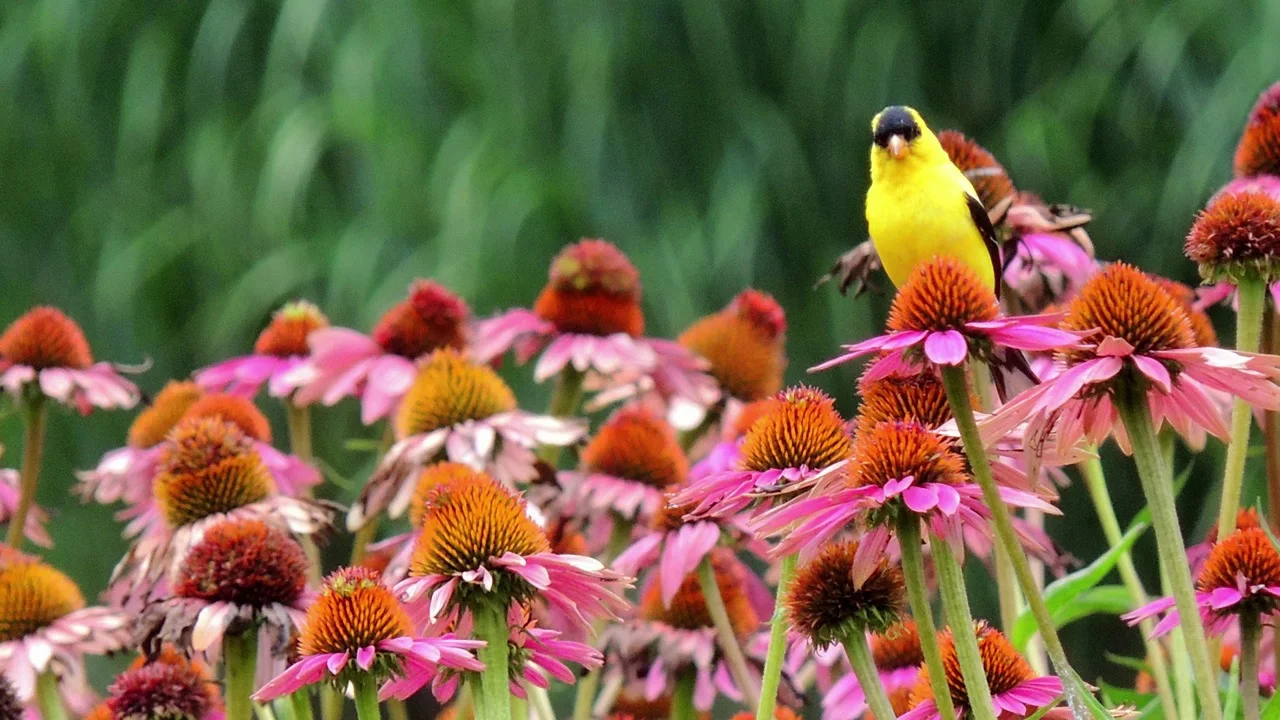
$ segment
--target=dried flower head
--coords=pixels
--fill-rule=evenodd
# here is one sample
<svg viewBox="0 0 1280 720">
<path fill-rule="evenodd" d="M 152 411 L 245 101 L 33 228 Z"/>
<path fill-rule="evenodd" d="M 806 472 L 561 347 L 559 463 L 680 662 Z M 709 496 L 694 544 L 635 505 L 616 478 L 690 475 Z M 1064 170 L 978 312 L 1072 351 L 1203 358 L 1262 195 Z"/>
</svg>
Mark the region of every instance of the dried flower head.
<svg viewBox="0 0 1280 720">
<path fill-rule="evenodd" d="M 329 327 L 329 321 L 316 305 L 307 301 L 298 300 L 286 304 L 274 314 L 271 321 L 259 335 L 255 343 L 254 354 L 284 357 L 307 355 L 309 351 L 307 339 L 312 331 Z"/>
<path fill-rule="evenodd" d="M 413 359 L 442 348 L 461 350 L 465 347 L 466 325 L 470 311 L 465 302 L 451 291 L 430 280 L 418 280 L 411 286 L 408 298 L 389 309 L 374 327 L 371 338 L 387 352 Z"/>
<path fill-rule="evenodd" d="M 952 417 L 945 390 L 939 378 L 934 373 L 920 373 L 908 375 L 894 373 L 887 376 L 861 380 L 859 384 L 859 393 L 862 398 L 856 423 L 857 433 L 866 432 L 883 422 L 904 421 L 914 421 L 934 430 L 949 421 Z"/>
<path fill-rule="evenodd" d="M 890 331 L 941 331 L 959 329 L 969 323 L 995 320 L 999 313 L 998 302 L 993 292 L 986 286 L 973 269 L 950 256 L 939 256 L 930 262 L 917 265 L 894 299 L 887 326 Z"/>
<path fill-rule="evenodd" d="M 775 299 L 765 293 L 749 289 L 738 295 L 725 309 L 697 320 L 679 336 L 678 343 L 707 360 L 710 373 L 729 395 L 746 402 L 768 398 L 781 389 L 786 361 L 784 354 L 785 313 Z"/>
<path fill-rule="evenodd" d="M 983 205 L 988 211 L 1015 194 L 1015 188 L 1005 169 L 993 155 L 983 147 L 960 132 L 953 130 L 943 130 L 938 133 L 938 139 L 954 165 L 969 179 Z"/>
<path fill-rule="evenodd" d="M 618 332 L 637 337 L 644 331 L 644 317 L 640 306 L 641 288 L 638 273 L 626 255 L 609 242 L 596 239 L 586 239 L 564 248 L 551 263 L 549 282 L 536 301 L 534 312 L 563 332 L 607 336 Z"/>
<path fill-rule="evenodd" d="M 1198 347 L 1218 347 L 1218 337 L 1211 319 L 1205 311 L 1196 306 L 1196 293 L 1191 287 L 1171 279 L 1155 276 L 1157 281 L 1181 306 L 1190 321 L 1194 344 Z"/>
<path fill-rule="evenodd" d="M 515 397 L 511 390 L 491 368 L 471 362 L 451 347 L 434 351 L 425 361 L 400 405 L 395 424 L 398 435 L 403 438 L 426 433 L 470 420 L 481 420 L 497 414 L 514 410 L 517 406 Z"/>
<path fill-rule="evenodd" d="M 754 471 L 789 468 L 821 469 L 848 458 L 853 445 L 844 420 L 835 409 L 833 400 L 823 392 L 806 386 L 797 386 L 779 393 L 766 413 L 750 427 L 741 446 L 742 469 Z"/>
<path fill-rule="evenodd" d="M 201 720 L 220 706 L 217 690 L 207 675 L 188 662 L 154 662 L 127 670 L 119 676 L 109 689 L 107 704 L 114 720 Z"/>
<path fill-rule="evenodd" d="M 274 492 L 274 480 L 246 435 L 237 426 L 217 418 L 192 418 L 179 423 L 171 433 L 169 445 L 164 448 L 154 486 L 155 499 L 163 516 L 172 527 L 181 527 L 214 514 L 227 512 L 264 499 Z"/>
<path fill-rule="evenodd" d="M 1195 347 L 1190 319 L 1178 302 L 1149 275 L 1125 263 L 1113 263 L 1091 278 L 1068 307 L 1062 326 L 1066 329 L 1084 332 L 1096 331 L 1092 339 L 1116 338 L 1125 341 L 1139 353 Z M 1071 364 L 1092 357 L 1091 353 L 1069 351 L 1064 354 Z"/>
<path fill-rule="evenodd" d="M 973 631 L 977 638 L 982 663 L 991 693 L 995 696 L 1010 692 L 1037 676 L 1028 663 L 1002 634 L 982 621 L 974 623 Z M 939 634 L 939 648 L 950 694 L 957 710 L 969 708 L 969 699 L 957 655 L 952 631 L 948 629 Z M 927 667 L 923 666 L 912 694 L 913 706 L 934 698 Z"/>
<path fill-rule="evenodd" d="M 670 425 L 644 405 L 621 408 L 601 427 L 582 452 L 582 464 L 588 472 L 608 475 L 640 483 L 659 489 L 667 488 L 683 481 L 688 471 L 688 461 Z"/>
<path fill-rule="evenodd" d="M 170 381 L 156 395 L 151 404 L 140 412 L 133 422 L 128 433 L 128 444 L 136 448 L 150 448 L 163 442 L 170 431 L 182 418 L 190 407 L 203 395 L 196 383 L 183 381 Z"/>
<path fill-rule="evenodd" d="M 409 518 L 413 527 L 420 528 L 434 501 L 442 495 L 439 488 L 476 481 L 482 476 L 480 472 L 464 464 L 445 461 L 427 466 L 419 473 L 409 507 Z"/>
<path fill-rule="evenodd" d="M 63 617 L 85 607 L 85 599 L 75 582 L 62 572 L 33 558 L 10 550 L 0 562 L 0 643 L 17 640 L 51 624 Z"/>
<path fill-rule="evenodd" d="M 1247 177 L 1261 175 L 1280 176 L 1280 83 L 1276 83 L 1262 93 L 1249 116 L 1234 157 L 1234 169 L 1237 177 Z"/>
<path fill-rule="evenodd" d="M 339 569 L 327 577 L 321 590 L 314 603 L 309 607 L 299 642 L 299 650 L 302 656 L 349 653 L 353 656 L 360 650 L 390 639 L 412 635 L 412 621 L 389 588 L 382 584 L 376 572 L 366 568 L 349 567 Z"/>
<path fill-rule="evenodd" d="M 1232 612 L 1242 614 L 1248 612 L 1266 615 L 1280 610 L 1280 597 L 1264 589 L 1274 588 L 1280 593 L 1280 555 L 1263 528 L 1256 527 L 1238 530 L 1214 546 L 1200 571 L 1195 585 L 1199 593 L 1212 593 L 1217 590 L 1224 590 L 1233 595 L 1241 594 L 1243 590 L 1248 590 L 1232 607 Z"/>
<path fill-rule="evenodd" d="M 1280 276 L 1280 201 L 1263 192 L 1246 191 L 1220 194 L 1199 214 L 1187 236 L 1184 249 L 1187 257 L 1198 264 L 1201 276 L 1208 281 L 1228 280 L 1236 282 L 1242 279 L 1256 277 L 1268 282 Z"/>
<path fill-rule="evenodd" d="M 826 546 L 815 558 L 799 569 L 788 592 L 785 602 L 793 629 L 808 639 L 817 647 L 824 647 L 867 632 L 883 632 L 900 619 L 906 604 L 905 580 L 900 569 L 881 557 L 860 587 L 855 584 L 852 570 L 858 546 L 854 541 Z"/>
<path fill-rule="evenodd" d="M 270 443 L 272 437 L 270 423 L 266 417 L 251 400 L 235 395 L 223 393 L 210 393 L 201 397 L 190 406 L 183 419 L 200 418 L 216 418 L 236 426 L 249 438 L 264 443 Z"/>
<path fill-rule="evenodd" d="M 697 574 L 689 574 L 683 580 L 670 605 L 663 605 L 661 581 L 651 583 L 642 596 L 639 611 L 640 619 L 663 623 L 677 629 L 695 630 L 715 627 Z M 728 549 L 716 549 L 710 556 L 717 586 L 719 590 L 735 635 L 741 638 L 757 629 L 760 621 L 745 592 L 744 575 L 746 571 Z"/>
<path fill-rule="evenodd" d="M 232 520 L 221 521 L 208 529 L 201 540 L 191 549 L 181 565 L 173 590 L 175 596 L 259 607 L 273 603 L 292 605 L 305 590 L 309 562 L 299 543 L 283 531 L 258 520 Z"/>
<path fill-rule="evenodd" d="M 78 324 L 58 309 L 47 306 L 37 306 L 11 323 L 0 337 L 0 358 L 10 363 L 28 366 L 37 370 L 48 368 L 68 368 L 84 370 L 94 363 L 88 342 Z"/>
</svg>

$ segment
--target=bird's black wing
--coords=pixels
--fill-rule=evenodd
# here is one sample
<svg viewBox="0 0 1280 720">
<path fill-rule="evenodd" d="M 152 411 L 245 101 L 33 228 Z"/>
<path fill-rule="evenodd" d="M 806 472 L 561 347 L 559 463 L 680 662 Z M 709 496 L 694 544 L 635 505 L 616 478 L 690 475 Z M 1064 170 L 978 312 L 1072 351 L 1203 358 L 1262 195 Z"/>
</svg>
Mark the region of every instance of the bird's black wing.
<svg viewBox="0 0 1280 720">
<path fill-rule="evenodd" d="M 999 298 L 1001 289 L 1003 265 L 1001 261 L 1001 253 L 995 230 L 984 206 L 973 194 L 965 193 L 967 205 L 973 221 L 982 237 L 990 255 L 993 269 L 996 296 Z"/>
</svg>

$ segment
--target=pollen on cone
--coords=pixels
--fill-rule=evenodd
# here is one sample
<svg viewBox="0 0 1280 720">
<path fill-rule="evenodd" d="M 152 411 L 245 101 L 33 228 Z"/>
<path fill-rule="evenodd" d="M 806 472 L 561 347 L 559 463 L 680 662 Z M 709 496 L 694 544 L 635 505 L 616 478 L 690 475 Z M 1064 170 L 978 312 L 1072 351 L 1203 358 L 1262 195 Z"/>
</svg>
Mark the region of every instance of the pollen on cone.
<svg viewBox="0 0 1280 720">
<path fill-rule="evenodd" d="M 0 559 L 0 642 L 14 641 L 47 626 L 68 614 L 86 607 L 84 597 L 75 582 L 64 573 L 36 559 L 11 550 Z"/>
<path fill-rule="evenodd" d="M 582 452 L 582 465 L 589 472 L 606 474 L 663 489 L 683 481 L 688 471 L 688 461 L 670 425 L 645 406 L 623 407 L 603 424 Z"/>
<path fill-rule="evenodd" d="M 785 601 L 792 628 L 821 648 L 864 633 L 885 631 L 900 619 L 906 607 L 906 593 L 904 576 L 899 568 L 889 564 L 887 558 L 881 558 L 861 586 L 854 585 L 853 566 L 858 544 L 854 542 L 827 545 L 815 557 L 798 570 L 786 596 Z"/>
<path fill-rule="evenodd" d="M 251 400 L 239 396 L 223 393 L 210 393 L 201 397 L 192 404 L 184 415 L 182 419 L 203 418 L 216 418 L 234 425 L 250 438 L 265 443 L 270 443 L 272 436 L 270 424 L 267 418 Z"/>
<path fill-rule="evenodd" d="M 640 305 L 641 289 L 638 273 L 628 258 L 612 244 L 603 240 L 587 239 L 564 248 L 552 262 L 547 286 L 543 290 L 533 308 L 536 314 L 555 325 L 558 331 L 606 336 L 617 333 L 638 336 L 644 332 L 644 316 Z"/>
<path fill-rule="evenodd" d="M 300 544 L 285 532 L 258 520 L 224 520 L 209 528 L 184 559 L 173 587 L 174 596 L 260 607 L 273 603 L 293 604 L 305 590 L 309 562 Z"/>
<path fill-rule="evenodd" d="M 1015 194 L 1015 188 L 1006 171 L 994 155 L 959 131 L 951 130 L 943 130 L 938 133 L 938 139 L 954 165 L 968 178 L 984 207 L 989 211 L 1002 201 Z"/>
<path fill-rule="evenodd" d="M 1259 526 L 1236 531 L 1214 546 L 1202 567 L 1196 582 L 1197 591 L 1207 593 L 1217 589 L 1237 589 L 1243 584 L 1247 586 L 1280 587 L 1280 554 L 1270 540 L 1265 530 Z M 1268 609 L 1280 605 L 1280 599 L 1263 592 L 1246 601 L 1250 603 L 1262 602 Z"/>
<path fill-rule="evenodd" d="M 747 290 L 738 295 L 726 308 L 697 320 L 679 336 L 678 342 L 706 360 L 710 367 L 709 372 L 729 395 L 745 402 L 765 399 L 779 391 L 782 385 L 786 361 L 784 350 L 785 315 L 777 301 L 767 294 L 754 290 Z"/>
<path fill-rule="evenodd" d="M 1220 194 L 1199 214 L 1187 236 L 1184 248 L 1187 257 L 1198 264 L 1201 276 L 1208 280 L 1231 279 L 1254 276 L 1267 280 L 1275 279 L 1280 271 L 1280 202 L 1263 192 L 1245 191 Z"/>
<path fill-rule="evenodd" d="M 1249 116 L 1235 153 L 1234 168 L 1236 177 L 1248 177 L 1260 175 L 1280 176 L 1280 83 L 1276 83 L 1262 93 Z"/>
<path fill-rule="evenodd" d="M 88 342 L 77 323 L 58 309 L 47 306 L 40 306 L 32 309 L 11 323 L 0 337 L 0 358 L 14 364 L 24 365 L 37 369 L 61 367 L 75 369 L 85 369 L 94 363 Z"/>
<path fill-rule="evenodd" d="M 890 481 L 913 477 L 917 485 L 932 483 L 959 485 L 968 481 L 963 460 L 947 443 L 926 427 L 916 422 L 883 422 L 867 432 L 858 434 L 854 446 L 849 481 L 855 487 L 871 485 L 882 487 Z"/>
<path fill-rule="evenodd" d="M 982 664 L 992 696 L 1006 693 L 1035 677 L 1034 671 L 1003 634 L 981 621 L 975 623 L 972 630 L 977 637 Z M 950 694 L 957 709 L 969 708 L 969 701 L 951 629 L 939 633 L 939 648 Z M 912 707 L 934 697 L 929 678 L 927 667 L 922 667 L 912 694 Z"/>
<path fill-rule="evenodd" d="M 307 339 L 312 331 L 329 327 L 329 321 L 316 305 L 306 301 L 299 300 L 288 303 L 274 314 L 270 322 L 259 335 L 255 343 L 254 350 L 256 354 L 283 357 L 308 355 L 309 350 Z"/>
<path fill-rule="evenodd" d="M 154 494 L 158 508 L 171 527 L 181 527 L 214 514 L 228 512 L 264 499 L 275 490 L 274 481 L 246 435 L 235 425 L 216 418 L 192 418 L 179 423 L 170 436 L 170 443 L 162 453 L 158 473 L 154 482 Z"/>
<path fill-rule="evenodd" d="M 300 653 L 304 656 L 334 653 L 351 653 L 389 639 L 413 635 L 412 621 L 391 590 L 382 583 L 377 572 L 366 568 L 349 567 L 337 570 L 327 578 L 316 600 L 308 609 L 299 643 Z"/>
<path fill-rule="evenodd" d="M 661 582 L 652 582 L 642 596 L 638 612 L 642 619 L 662 623 L 678 629 L 695 630 L 714 626 L 697 573 L 692 573 L 684 578 L 669 607 L 663 606 Z M 715 549 L 710 556 L 715 578 L 735 635 L 741 638 L 759 628 L 760 620 L 745 593 L 744 584 L 745 569 L 728 549 Z"/>
<path fill-rule="evenodd" d="M 128 444 L 136 448 L 150 448 L 163 442 L 167 435 L 203 393 L 194 382 L 184 381 L 169 381 L 155 397 L 151 404 L 142 410 L 134 420 L 128 432 Z"/>
<path fill-rule="evenodd" d="M 972 268 L 949 256 L 939 256 L 928 262 L 917 265 L 894 299 L 887 325 L 890 331 L 940 331 L 958 329 L 969 323 L 995 320 L 999 313 L 998 302 L 994 293 L 987 287 Z"/>
<path fill-rule="evenodd" d="M 402 438 L 425 433 L 469 420 L 482 420 L 497 414 L 514 410 L 517 406 L 515 396 L 503 380 L 489 367 L 471 362 L 451 347 L 434 351 L 423 363 L 414 381 L 401 403 L 395 422 L 397 434 Z"/>
<path fill-rule="evenodd" d="M 437 491 L 442 487 L 456 483 L 472 482 L 482 478 L 483 474 L 467 465 L 453 462 L 438 462 L 426 467 L 419 473 L 409 508 L 409 518 L 413 527 L 420 528 L 435 499 L 443 495 Z"/>
<path fill-rule="evenodd" d="M 798 386 L 782 392 L 773 400 L 771 408 L 752 425 L 741 445 L 742 469 L 755 471 L 804 467 L 815 470 L 824 468 L 849 457 L 853 444 L 844 421 L 834 407 L 834 401 L 822 391 L 803 386 Z"/>
<path fill-rule="evenodd" d="M 952 417 L 945 390 L 939 378 L 932 373 L 918 373 L 910 375 L 894 374 L 885 377 L 859 381 L 859 392 L 862 398 L 856 422 L 857 433 L 867 432 L 883 422 L 904 421 L 915 421 L 930 429 L 936 429 L 949 421 Z"/>
<path fill-rule="evenodd" d="M 1194 337 L 1190 320 L 1178 301 L 1149 275 L 1125 263 L 1113 263 L 1092 277 L 1068 306 L 1066 315 L 1062 322 L 1062 329 L 1096 333 L 1089 339 L 1096 340 L 1111 337 L 1124 340 L 1141 353 L 1194 347 Z M 1068 350 L 1064 355 L 1070 363 L 1090 357 L 1086 352 Z"/>
</svg>

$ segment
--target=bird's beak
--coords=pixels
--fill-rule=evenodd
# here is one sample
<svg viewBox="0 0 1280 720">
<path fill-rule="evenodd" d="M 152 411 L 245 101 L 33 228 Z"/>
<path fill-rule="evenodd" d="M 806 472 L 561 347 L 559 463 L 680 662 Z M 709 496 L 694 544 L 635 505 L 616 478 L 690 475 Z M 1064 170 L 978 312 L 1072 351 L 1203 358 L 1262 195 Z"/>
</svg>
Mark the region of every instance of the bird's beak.
<svg viewBox="0 0 1280 720">
<path fill-rule="evenodd" d="M 900 158 L 906 151 L 907 143 L 904 137 L 900 135 L 894 135 L 889 138 L 888 148 L 889 152 L 894 159 Z"/>
</svg>

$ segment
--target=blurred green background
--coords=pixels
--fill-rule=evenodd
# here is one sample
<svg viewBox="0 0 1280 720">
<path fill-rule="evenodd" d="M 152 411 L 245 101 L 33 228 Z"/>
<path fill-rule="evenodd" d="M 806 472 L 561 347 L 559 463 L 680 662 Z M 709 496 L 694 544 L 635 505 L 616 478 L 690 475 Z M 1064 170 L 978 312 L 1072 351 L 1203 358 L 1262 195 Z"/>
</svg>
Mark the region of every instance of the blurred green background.
<svg viewBox="0 0 1280 720">
<path fill-rule="evenodd" d="M 143 0 L 33 0 L 0 6 L 0 322 L 36 303 L 54 303 L 81 320 L 99 358 L 154 364 L 139 382 L 148 391 L 222 357 L 246 351 L 274 307 L 299 295 L 317 301 L 335 322 L 366 330 L 417 276 L 435 277 L 464 295 L 480 315 L 531 302 L 558 247 L 583 235 L 608 237 L 629 253 L 642 273 L 650 331 L 670 335 L 751 284 L 776 294 L 789 312 L 790 380 L 816 383 L 853 411 L 852 370 L 806 378 L 804 368 L 879 326 L 887 298 L 846 298 L 812 284 L 838 254 L 863 237 L 869 117 L 886 103 L 912 103 L 938 128 L 959 127 L 998 155 L 1019 187 L 1096 211 L 1091 231 L 1101 258 L 1122 258 L 1190 282 L 1195 270 L 1181 257 L 1181 239 L 1202 201 L 1228 177 L 1230 153 L 1254 97 L 1280 74 L 1280 2 L 1233 3 L 1229 10 L 1206 0 L 1071 0 L 1067 2 L 851 2 L 843 0 L 449 1 L 214 0 L 202 4 Z M 53 560 L 96 593 L 123 548 L 111 511 L 68 497 L 72 469 L 91 467 L 105 450 L 121 445 L 132 412 L 54 415 L 40 501 L 55 510 Z M 1107 662 L 1103 650 L 1135 651 L 1136 634 L 1102 618 L 1072 625 L 1064 636 L 1085 677 L 1124 680 L 1128 673 Z M 344 475 L 358 477 L 363 456 L 344 450 L 343 438 L 368 436 L 348 403 L 319 417 L 320 453 Z M 1104 543 L 1080 488 L 1070 488 L 1054 533 L 1077 557 L 1094 558 Z M 1221 462 L 1213 446 L 1198 464 L 1183 504 L 1189 532 L 1202 533 L 1217 501 L 1203 497 Z M 1141 504 L 1127 462 L 1107 456 L 1122 520 Z M 13 414 L 3 420 L 4 464 L 17 463 L 21 431 Z M 506 369 L 531 406 L 544 402 L 522 369 Z"/>
</svg>

